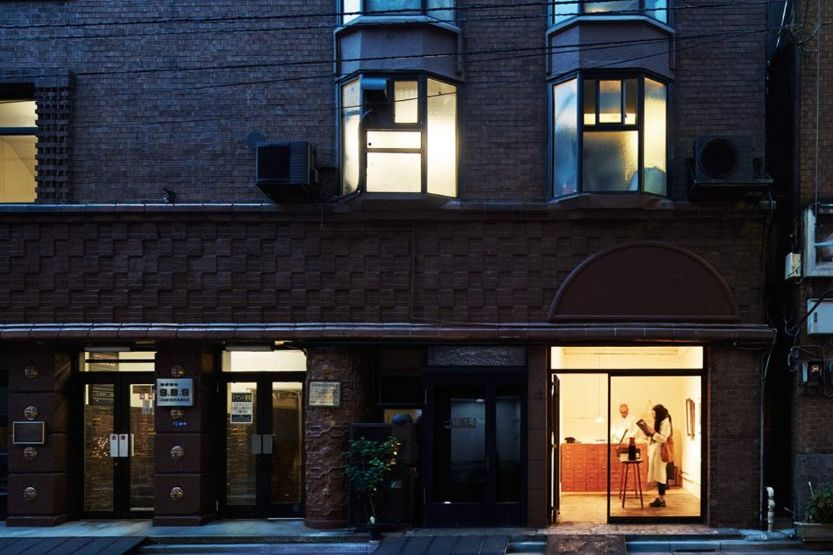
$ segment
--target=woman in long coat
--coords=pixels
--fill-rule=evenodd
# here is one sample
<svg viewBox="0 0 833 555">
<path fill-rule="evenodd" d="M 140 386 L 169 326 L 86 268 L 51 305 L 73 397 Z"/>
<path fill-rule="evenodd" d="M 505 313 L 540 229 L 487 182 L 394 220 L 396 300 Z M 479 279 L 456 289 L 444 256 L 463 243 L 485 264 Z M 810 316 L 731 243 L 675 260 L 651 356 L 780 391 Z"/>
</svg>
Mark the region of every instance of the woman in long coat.
<svg viewBox="0 0 833 555">
<path fill-rule="evenodd" d="M 654 419 L 653 427 L 651 430 L 648 449 L 648 482 L 656 481 L 658 490 L 658 497 L 648 505 L 652 507 L 666 507 L 665 495 L 667 487 L 667 470 L 666 463 L 662 461 L 661 452 L 661 445 L 667 441 L 672 434 L 672 427 L 671 418 L 666 408 L 660 404 L 656 404 L 651 411 Z"/>
</svg>

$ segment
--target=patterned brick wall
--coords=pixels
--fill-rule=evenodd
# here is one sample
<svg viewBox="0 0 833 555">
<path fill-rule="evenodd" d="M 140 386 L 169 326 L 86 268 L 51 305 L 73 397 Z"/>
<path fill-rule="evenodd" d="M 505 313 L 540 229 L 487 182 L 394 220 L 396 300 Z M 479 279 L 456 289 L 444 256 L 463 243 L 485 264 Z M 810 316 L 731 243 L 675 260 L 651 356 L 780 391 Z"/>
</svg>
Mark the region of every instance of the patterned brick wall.
<svg viewBox="0 0 833 555">
<path fill-rule="evenodd" d="M 306 504 L 305 523 L 309 526 L 320 528 L 345 527 L 348 521 L 348 506 L 349 484 L 343 470 L 348 444 L 350 423 L 362 422 L 368 406 L 369 389 L 366 362 L 359 352 L 331 349 L 310 349 L 307 353 L 307 388 L 310 381 L 338 381 L 341 385 L 341 403 L 339 408 L 307 407 L 305 418 L 305 445 L 306 459 L 305 474 Z"/>
<path fill-rule="evenodd" d="M 267 215 L 173 215 L 139 218 L 84 214 L 79 217 L 52 215 L 0 223 L 0 323 L 97 322 L 169 322 L 192 323 L 229 322 L 403 322 L 408 321 L 503 322 L 543 321 L 549 302 L 562 281 L 578 263 L 599 250 L 634 239 L 666 240 L 704 257 L 730 284 L 745 322 L 760 322 L 760 221 L 754 212 L 733 219 L 682 212 L 633 215 L 631 219 L 474 219 L 404 223 L 327 224 L 322 230 L 318 222 L 286 222 Z"/>
</svg>

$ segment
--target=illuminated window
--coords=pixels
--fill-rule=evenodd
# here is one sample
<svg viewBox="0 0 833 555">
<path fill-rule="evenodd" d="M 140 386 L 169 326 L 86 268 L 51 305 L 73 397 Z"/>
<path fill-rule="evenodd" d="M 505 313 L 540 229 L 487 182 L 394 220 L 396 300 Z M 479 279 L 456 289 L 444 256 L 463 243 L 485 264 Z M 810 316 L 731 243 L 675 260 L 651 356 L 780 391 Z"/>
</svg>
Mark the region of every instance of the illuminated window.
<svg viewBox="0 0 833 555">
<path fill-rule="evenodd" d="M 664 23 L 668 23 L 668 0 L 601 0 L 597 1 L 589 0 L 553 0 L 549 6 L 551 21 L 555 24 L 580 15 L 607 15 L 616 16 L 643 15 Z"/>
<path fill-rule="evenodd" d="M 341 154 L 342 192 L 346 194 L 360 189 L 370 193 L 425 193 L 453 197 L 457 195 L 457 89 L 454 85 L 428 77 L 395 78 L 362 76 L 341 84 Z"/>
<path fill-rule="evenodd" d="M 623 78 L 576 78 L 553 85 L 553 194 L 558 197 L 581 193 L 606 193 L 639 192 L 666 195 L 667 186 L 667 85 L 647 77 L 636 76 Z"/>
<path fill-rule="evenodd" d="M 26 203 L 35 201 L 36 192 L 36 153 L 37 147 L 36 108 L 34 100 L 0 99 L 0 202 L 11 203 Z"/>
<path fill-rule="evenodd" d="M 373 15 L 380 16 L 409 16 L 420 15 L 443 21 L 454 21 L 454 0 L 342 0 L 342 23 L 346 24 L 361 16 Z"/>
</svg>

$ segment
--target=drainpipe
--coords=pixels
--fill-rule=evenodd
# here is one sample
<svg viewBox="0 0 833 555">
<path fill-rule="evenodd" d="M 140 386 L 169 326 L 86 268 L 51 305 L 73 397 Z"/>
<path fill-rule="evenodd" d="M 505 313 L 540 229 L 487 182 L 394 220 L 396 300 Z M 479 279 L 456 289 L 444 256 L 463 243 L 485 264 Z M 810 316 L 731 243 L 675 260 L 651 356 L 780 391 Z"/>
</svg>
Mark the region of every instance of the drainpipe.
<svg viewBox="0 0 833 555">
<path fill-rule="evenodd" d="M 767 532 L 773 532 L 774 520 L 775 503 L 774 492 L 774 488 L 770 487 L 766 487 L 766 490 L 768 498 L 767 523 Z"/>
<path fill-rule="evenodd" d="M 761 524 L 763 524 L 764 510 L 764 490 L 763 485 L 765 482 L 765 420 L 766 382 L 768 369 L 772 354 L 775 344 L 776 338 L 773 338 L 772 342 L 766 352 L 761 371 L 760 386 L 759 421 L 759 487 L 760 491 L 759 498 L 760 518 Z M 768 493 L 771 488 L 767 487 Z M 775 500 L 770 500 L 773 504 Z"/>
</svg>

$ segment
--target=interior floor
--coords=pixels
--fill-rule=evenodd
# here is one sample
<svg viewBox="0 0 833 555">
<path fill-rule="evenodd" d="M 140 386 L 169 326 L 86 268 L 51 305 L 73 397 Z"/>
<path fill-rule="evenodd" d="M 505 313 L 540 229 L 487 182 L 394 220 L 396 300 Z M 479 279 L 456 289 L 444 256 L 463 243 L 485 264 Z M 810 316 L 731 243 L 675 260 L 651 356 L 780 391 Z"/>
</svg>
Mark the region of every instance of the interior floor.
<svg viewBox="0 0 833 555">
<path fill-rule="evenodd" d="M 640 500 L 630 490 L 623 509 L 621 498 L 613 497 L 611 505 L 610 517 L 643 517 L 647 518 L 668 517 L 695 517 L 700 515 L 700 499 L 683 488 L 672 488 L 667 491 L 666 498 L 666 507 L 653 508 L 648 504 L 656 498 L 656 488 L 643 489 L 643 498 L 644 508 L 640 507 Z M 607 517 L 607 493 L 562 493 L 560 500 L 560 510 L 557 522 L 561 524 L 575 524 L 579 523 L 598 524 L 605 524 Z"/>
</svg>

